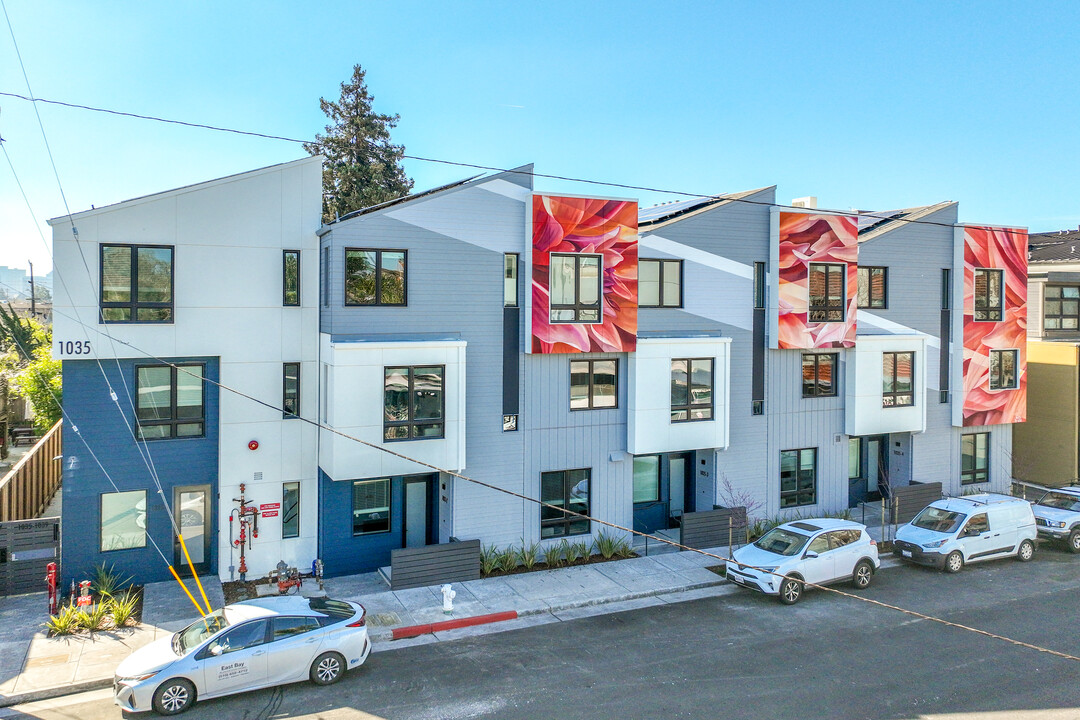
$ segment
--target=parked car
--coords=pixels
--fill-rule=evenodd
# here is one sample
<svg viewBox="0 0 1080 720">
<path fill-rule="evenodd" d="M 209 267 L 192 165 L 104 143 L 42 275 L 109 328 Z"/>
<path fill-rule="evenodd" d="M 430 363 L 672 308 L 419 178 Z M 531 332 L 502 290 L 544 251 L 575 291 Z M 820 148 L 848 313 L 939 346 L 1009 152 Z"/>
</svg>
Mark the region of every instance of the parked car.
<svg viewBox="0 0 1080 720">
<path fill-rule="evenodd" d="M 851 521 L 835 519 L 810 519 L 790 522 L 775 527 L 753 543 L 736 550 L 727 565 L 726 576 L 728 580 L 741 586 L 770 595 L 776 595 L 783 604 L 793 604 L 801 600 L 806 584 L 821 585 L 850 580 L 856 589 L 869 587 L 880 564 L 876 542 L 867 534 L 865 526 Z"/>
<path fill-rule="evenodd" d="M 1080 554 L 1080 488 L 1062 488 L 1047 492 L 1035 502 L 1032 508 L 1035 518 L 1038 535 L 1046 538 L 1065 541 L 1071 552 Z"/>
<path fill-rule="evenodd" d="M 118 666 L 113 682 L 114 702 L 127 711 L 153 710 L 162 715 L 175 715 L 188 709 L 195 701 L 307 679 L 320 686 L 337 682 L 347 670 L 363 664 L 370 652 L 364 607 L 355 603 L 328 599 L 292 596 L 260 598 L 226 606 L 167 638 L 162 638 L 133 653 Z"/>
<path fill-rule="evenodd" d="M 942 569 L 951 573 L 958 572 L 965 564 L 1010 556 L 1025 562 L 1032 559 L 1037 535 L 1036 524 L 1031 505 L 1022 499 L 996 494 L 981 494 L 935 501 L 925 508 L 909 523 L 898 528 L 894 545 L 894 554 L 905 560 Z"/>
</svg>

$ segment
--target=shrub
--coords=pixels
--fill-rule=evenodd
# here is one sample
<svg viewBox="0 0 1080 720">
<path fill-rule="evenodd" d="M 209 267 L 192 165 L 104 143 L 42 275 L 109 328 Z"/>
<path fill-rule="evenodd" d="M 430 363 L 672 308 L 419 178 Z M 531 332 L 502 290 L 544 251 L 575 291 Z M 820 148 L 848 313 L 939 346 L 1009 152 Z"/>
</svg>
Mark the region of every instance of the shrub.
<svg viewBox="0 0 1080 720">
<path fill-rule="evenodd" d="M 590 554 L 588 545 L 586 541 L 582 540 L 568 544 L 566 555 L 567 563 L 573 563 L 588 558 Z"/>
<path fill-rule="evenodd" d="M 625 544 L 624 540 L 602 530 L 598 533 L 593 546 L 597 553 L 601 555 L 605 560 L 610 559 L 619 553 L 621 544 Z"/>
<path fill-rule="evenodd" d="M 72 605 L 60 606 L 58 615 L 49 618 L 43 625 L 53 636 L 65 635 L 69 635 L 77 632 L 80 627 L 79 618 L 79 609 Z"/>
<path fill-rule="evenodd" d="M 111 610 L 110 603 L 105 599 L 103 599 L 88 610 L 84 609 L 78 611 L 77 616 L 77 622 L 80 627 L 90 631 L 96 631 L 105 629 Z"/>
<path fill-rule="evenodd" d="M 517 560 L 518 564 L 529 570 L 533 569 L 539 560 L 540 552 L 540 547 L 538 543 L 534 542 L 527 544 L 523 537 L 521 547 L 517 552 Z"/>
<path fill-rule="evenodd" d="M 138 596 L 133 592 L 129 590 L 119 595 L 111 598 L 105 603 L 101 603 L 108 605 L 113 624 L 117 628 L 124 627 L 129 621 L 133 620 L 134 612 L 138 602 Z"/>
<path fill-rule="evenodd" d="M 550 567 L 558 567 L 566 564 L 569 550 L 569 542 L 564 538 L 559 542 L 548 546 L 545 553 L 545 560 Z"/>
<path fill-rule="evenodd" d="M 498 561 L 498 568 L 505 572 L 511 572 L 517 567 L 518 561 L 518 555 L 512 544 L 499 554 Z"/>
<path fill-rule="evenodd" d="M 93 587 L 100 596 L 110 597 L 114 595 L 123 588 L 130 587 L 130 584 L 133 579 L 131 576 L 124 578 L 115 569 L 114 565 L 107 565 L 104 562 L 94 567 L 94 576 Z"/>
<path fill-rule="evenodd" d="M 481 571 L 483 575 L 488 575 L 498 568 L 499 564 L 499 559 L 500 553 L 496 546 L 493 544 L 481 549 L 480 561 L 481 565 Z"/>
</svg>

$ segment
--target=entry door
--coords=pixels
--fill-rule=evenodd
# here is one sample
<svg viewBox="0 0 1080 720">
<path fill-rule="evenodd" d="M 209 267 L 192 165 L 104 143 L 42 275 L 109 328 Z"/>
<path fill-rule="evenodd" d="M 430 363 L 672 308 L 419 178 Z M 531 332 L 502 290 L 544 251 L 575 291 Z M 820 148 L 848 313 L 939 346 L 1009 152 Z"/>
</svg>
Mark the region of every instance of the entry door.
<svg viewBox="0 0 1080 720">
<path fill-rule="evenodd" d="M 867 438 L 867 472 L 866 477 L 867 493 L 878 493 L 877 497 L 882 497 L 881 489 L 884 488 L 887 494 L 890 486 L 888 462 L 888 457 L 889 444 L 887 435 L 882 435 Z"/>
<path fill-rule="evenodd" d="M 684 513 L 693 512 L 695 508 L 695 499 L 693 483 L 688 476 L 688 472 L 693 468 L 691 456 L 686 454 L 668 456 L 667 468 L 669 477 L 669 492 L 670 512 L 669 527 L 678 526 Z"/>
<path fill-rule="evenodd" d="M 210 485 L 175 487 L 173 494 L 173 511 L 176 524 L 183 536 L 187 551 L 195 571 L 201 573 L 208 571 L 210 563 L 211 523 Z M 174 567 L 180 568 L 182 572 L 191 573 L 179 539 L 174 536 Z"/>
<path fill-rule="evenodd" d="M 434 480 L 428 476 L 419 478 L 404 478 L 404 504 L 403 547 L 409 548 L 422 547 L 432 543 L 433 539 L 432 527 Z"/>
</svg>

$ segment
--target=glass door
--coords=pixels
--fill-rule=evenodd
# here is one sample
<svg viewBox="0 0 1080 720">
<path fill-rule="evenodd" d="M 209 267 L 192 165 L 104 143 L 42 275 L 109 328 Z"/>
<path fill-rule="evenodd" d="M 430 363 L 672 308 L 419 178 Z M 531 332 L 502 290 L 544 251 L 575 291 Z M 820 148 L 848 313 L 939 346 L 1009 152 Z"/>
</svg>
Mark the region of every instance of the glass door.
<svg viewBox="0 0 1080 720">
<path fill-rule="evenodd" d="M 183 537 L 187 552 L 195 571 L 201 573 L 209 570 L 211 529 L 210 496 L 210 485 L 175 487 L 173 494 L 173 509 L 175 522 Z M 174 537 L 174 566 L 189 574 L 192 572 L 178 537 Z"/>
<path fill-rule="evenodd" d="M 405 503 L 404 518 L 403 543 L 406 548 L 424 547 L 431 542 L 431 497 L 434 484 L 431 478 L 406 478 L 404 484 Z"/>
</svg>

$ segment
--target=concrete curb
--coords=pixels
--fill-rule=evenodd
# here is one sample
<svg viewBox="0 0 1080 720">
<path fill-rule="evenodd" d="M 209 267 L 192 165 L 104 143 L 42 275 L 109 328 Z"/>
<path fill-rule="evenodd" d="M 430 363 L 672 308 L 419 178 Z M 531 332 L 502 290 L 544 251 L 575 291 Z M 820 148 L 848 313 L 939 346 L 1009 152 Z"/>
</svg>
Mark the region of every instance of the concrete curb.
<svg viewBox="0 0 1080 720">
<path fill-rule="evenodd" d="M 112 687 L 112 677 L 95 680 L 85 681 L 52 688 L 48 688 L 12 695 L 0 695 L 0 708 L 23 704 L 101 689 Z"/>
</svg>

